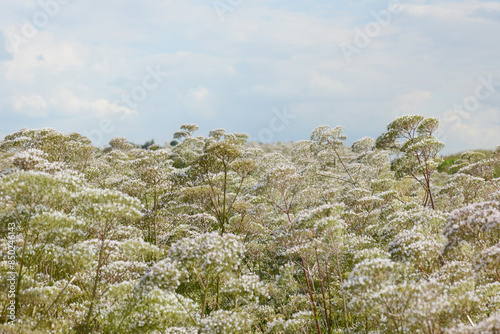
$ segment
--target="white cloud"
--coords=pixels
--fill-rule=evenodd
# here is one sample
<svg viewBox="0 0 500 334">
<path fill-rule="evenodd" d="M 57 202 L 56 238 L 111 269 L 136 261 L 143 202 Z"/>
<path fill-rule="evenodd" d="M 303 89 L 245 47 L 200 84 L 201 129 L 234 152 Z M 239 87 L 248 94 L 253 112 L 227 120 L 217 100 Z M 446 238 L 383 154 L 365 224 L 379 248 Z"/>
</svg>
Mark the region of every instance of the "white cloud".
<svg viewBox="0 0 500 334">
<path fill-rule="evenodd" d="M 47 117 L 48 115 L 47 107 L 47 103 L 44 98 L 36 94 L 32 94 L 27 96 L 21 95 L 12 97 L 11 101 L 14 109 L 21 114 L 30 116 L 31 117 Z"/>
<path fill-rule="evenodd" d="M 183 100 L 183 105 L 186 110 L 191 114 L 202 118 L 207 119 L 215 116 L 215 111 L 212 105 L 213 97 L 210 91 L 207 87 L 203 86 L 199 86 L 194 89 L 190 89 Z"/>
<path fill-rule="evenodd" d="M 38 94 L 34 94 L 26 96 L 22 95 L 12 97 L 11 101 L 14 109 L 21 114 L 27 115 L 31 117 L 48 117 L 51 113 L 48 111 L 51 110 L 53 115 L 55 111 L 66 116 L 71 115 L 91 115 L 98 118 L 111 117 L 125 117 L 137 115 L 137 111 L 109 101 L 105 99 L 87 100 L 77 96 L 70 91 L 66 90 L 61 92 L 60 94 L 47 100 Z"/>
<path fill-rule="evenodd" d="M 85 126 L 85 122 L 97 122 L 103 117 L 138 114 L 134 108 L 112 104 L 116 99 L 142 83 L 147 65 L 154 69 L 159 63 L 161 69 L 172 73 L 136 109 L 141 111 L 141 120 L 119 135 L 128 136 L 169 136 L 181 123 L 196 122 L 205 125 L 250 132 L 259 130 L 262 122 L 252 116 L 242 126 L 240 118 L 255 111 L 262 114 L 284 105 L 297 106 L 297 114 L 296 127 L 290 140 L 308 138 L 312 129 L 318 124 L 344 125 L 348 134 L 377 136 L 396 115 L 419 112 L 440 117 L 453 105 L 472 93 L 479 75 L 500 67 L 498 38 L 494 32 L 500 30 L 500 21 L 496 19 L 500 4 L 493 1 L 405 1 L 405 10 L 393 18 L 390 25 L 354 58 L 348 67 L 339 48 L 339 42 L 352 40 L 354 29 L 374 20 L 369 12 L 387 9 L 387 2 L 362 1 L 354 6 L 345 1 L 318 0 L 314 2 L 291 0 L 286 2 L 246 1 L 221 22 L 210 2 L 198 0 L 129 2 L 90 0 L 86 2 L 72 2 L 10 60 L 0 62 L 0 102 L 4 111 L 20 114 L 25 125 L 36 124 L 35 117 L 45 117 L 49 121 Z M 449 137 L 458 144 L 446 143 L 455 150 L 495 140 L 496 120 L 489 123 L 483 112 L 474 121 L 463 125 L 468 128 L 449 129 Z M 38 10 L 36 4 L 27 9 L 17 3 L 1 2 L 0 13 L 14 13 L 21 19 L 26 11 Z M 18 21 L 11 16 L 0 29 L 4 32 Z M 487 101 L 491 106 L 498 109 L 500 96 Z M 16 131 L 14 123 L 4 125 L 4 131 Z M 461 142 L 459 136 L 465 132 L 470 138 Z M 158 143 L 171 138 L 157 138 Z M 488 138 L 483 140 L 483 129 Z"/>
<path fill-rule="evenodd" d="M 207 99 L 210 93 L 207 87 L 203 86 L 200 86 L 195 89 L 191 89 L 187 95 L 187 98 L 190 99 L 197 101 L 202 101 Z"/>
<path fill-rule="evenodd" d="M 124 106 L 113 103 L 106 99 L 101 98 L 94 100 L 90 100 L 79 97 L 70 91 L 68 90 L 62 92 L 57 97 L 50 99 L 53 106 L 58 108 L 62 113 L 69 114 L 78 114 L 82 115 L 89 114 L 99 118 L 115 116 L 128 116 L 137 115 L 137 111 Z"/>
<path fill-rule="evenodd" d="M 462 147 L 466 147 L 470 149 L 493 148 L 500 145 L 500 108 L 496 107 L 482 107 L 477 110 L 467 119 L 459 119 L 455 122 L 444 128 L 447 138 L 445 141 L 452 151 L 460 151 Z"/>
<path fill-rule="evenodd" d="M 111 102 L 105 99 L 99 99 L 94 101 L 90 102 L 89 109 L 95 113 L 97 117 L 116 117 L 114 116 L 126 117 L 136 115 L 139 113 L 137 111 L 115 103 L 111 103 Z"/>
<path fill-rule="evenodd" d="M 66 79 L 69 73 L 75 73 L 85 71 L 88 64 L 85 59 L 89 52 L 88 48 L 74 42 L 57 40 L 53 34 L 46 32 L 40 32 L 38 36 L 30 41 L 25 45 L 21 46 L 19 51 L 13 55 L 12 61 L 2 63 L 5 71 L 4 79 L 9 82 L 17 82 L 30 85 L 35 83 L 39 77 L 63 75 Z"/>
<path fill-rule="evenodd" d="M 418 89 L 410 92 L 402 94 L 397 96 L 397 100 L 398 104 L 396 108 L 398 114 L 412 114 L 417 113 L 423 109 L 423 108 L 429 101 L 432 97 L 432 92 L 425 90 L 418 90 Z"/>
<path fill-rule="evenodd" d="M 310 76 L 310 83 L 312 91 L 317 91 L 321 92 L 341 94 L 342 93 L 346 93 L 349 89 L 346 84 L 338 80 L 333 77 L 323 73 L 314 72 Z"/>
</svg>

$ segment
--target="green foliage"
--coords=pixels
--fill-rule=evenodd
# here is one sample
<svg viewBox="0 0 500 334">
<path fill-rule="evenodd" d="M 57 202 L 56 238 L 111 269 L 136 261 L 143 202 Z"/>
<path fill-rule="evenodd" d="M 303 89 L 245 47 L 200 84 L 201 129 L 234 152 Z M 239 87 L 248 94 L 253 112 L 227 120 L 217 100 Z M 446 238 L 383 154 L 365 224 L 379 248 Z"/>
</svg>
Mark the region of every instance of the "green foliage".
<svg viewBox="0 0 500 334">
<path fill-rule="evenodd" d="M 434 210 L 435 206 L 433 194 L 431 187 L 431 180 L 432 174 L 436 171 L 438 166 L 442 163 L 442 159 L 438 155 L 439 151 L 444 147 L 444 143 L 438 141 L 432 134 L 438 129 L 439 121 L 437 118 L 426 118 L 420 115 L 406 115 L 398 118 L 387 126 L 387 131 L 376 140 L 376 147 L 382 149 L 389 149 L 398 155 L 396 159 L 392 161 L 391 169 L 394 170 L 397 178 L 401 178 L 408 175 L 417 181 L 422 187 L 426 193 L 423 205 L 425 206 L 430 205 Z"/>
<path fill-rule="evenodd" d="M 104 149 L 93 147 L 88 139 L 75 133 L 66 135 L 52 129 L 22 130 L 5 137 L 0 146 L 0 333 L 265 333 L 495 333 L 499 332 L 500 296 L 500 146 L 492 152 L 466 152 L 446 159 L 444 165 L 438 154 L 443 145 L 433 137 L 439 123 L 437 119 L 414 115 L 396 118 L 376 140 L 365 136 L 347 147 L 342 127 L 320 126 L 313 131 L 310 139 L 293 143 L 264 144 L 247 143 L 247 135 L 215 129 L 206 137 L 194 135 L 199 126 L 185 123 L 174 135 L 175 143 L 162 147 L 151 141 L 141 147 L 115 136 Z"/>
</svg>

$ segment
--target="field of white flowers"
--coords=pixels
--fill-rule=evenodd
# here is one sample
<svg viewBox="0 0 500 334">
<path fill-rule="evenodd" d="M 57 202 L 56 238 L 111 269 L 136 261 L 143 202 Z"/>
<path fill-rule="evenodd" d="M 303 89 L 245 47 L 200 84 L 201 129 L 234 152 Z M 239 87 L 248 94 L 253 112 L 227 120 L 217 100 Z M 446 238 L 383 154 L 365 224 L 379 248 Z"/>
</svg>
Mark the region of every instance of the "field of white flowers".
<svg viewBox="0 0 500 334">
<path fill-rule="evenodd" d="M 307 141 L 274 145 L 247 143 L 247 135 L 215 130 L 206 137 L 196 135 L 197 125 L 186 124 L 173 136 L 179 144 L 139 148 L 117 136 L 104 148 L 93 147 L 89 139 L 76 133 L 62 134 L 52 129 L 22 130 L 7 136 L 0 144 L 0 333 L 441 333 L 500 333 L 500 146 L 491 153 L 465 152 L 444 172 L 439 172 L 441 143 L 434 136 L 439 124 L 437 119 L 415 115 L 396 118 L 377 139 L 363 137 L 348 148 L 342 127 L 319 126 Z"/>
</svg>

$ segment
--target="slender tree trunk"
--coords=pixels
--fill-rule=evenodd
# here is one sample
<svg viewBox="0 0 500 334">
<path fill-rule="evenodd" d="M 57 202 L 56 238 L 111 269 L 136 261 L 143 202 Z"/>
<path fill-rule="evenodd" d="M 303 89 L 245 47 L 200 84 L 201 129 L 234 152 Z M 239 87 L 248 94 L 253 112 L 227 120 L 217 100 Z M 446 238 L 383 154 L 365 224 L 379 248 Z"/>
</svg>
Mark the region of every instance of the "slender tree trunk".
<svg viewBox="0 0 500 334">
<path fill-rule="evenodd" d="M 431 202 L 431 206 L 433 210 L 435 210 L 435 206 L 433 197 L 431 189 L 430 180 L 430 174 L 427 178 L 426 176 L 426 182 L 428 194 L 429 198 Z"/>
<path fill-rule="evenodd" d="M 314 295 L 312 289 L 312 285 L 311 287 L 312 282 L 310 281 L 309 276 L 306 269 L 304 260 L 301 255 L 301 257 L 302 267 L 306 281 L 307 286 L 311 304 L 313 311 L 314 316 L 316 325 L 318 332 L 318 334 L 322 334 L 321 327 L 319 321 L 318 314 L 316 306 L 316 303 L 314 299 Z"/>
</svg>

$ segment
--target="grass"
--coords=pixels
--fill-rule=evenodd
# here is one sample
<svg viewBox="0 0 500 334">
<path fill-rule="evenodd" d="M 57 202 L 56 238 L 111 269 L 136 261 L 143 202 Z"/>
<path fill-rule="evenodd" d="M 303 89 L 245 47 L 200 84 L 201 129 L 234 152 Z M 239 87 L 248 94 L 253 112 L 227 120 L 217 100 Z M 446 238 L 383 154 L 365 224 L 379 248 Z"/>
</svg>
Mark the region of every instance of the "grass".
<svg viewBox="0 0 500 334">
<path fill-rule="evenodd" d="M 438 172 L 440 172 L 449 173 L 449 169 L 455 162 L 455 161 L 459 159 L 462 154 L 466 152 L 466 151 L 454 154 L 441 157 L 445 160 L 437 167 Z M 477 150 L 470 150 L 473 152 L 479 152 L 484 154 L 486 158 L 489 158 L 493 152 L 492 150 L 488 150 L 481 149 Z M 494 177 L 500 177 L 500 168 L 496 168 Z"/>
</svg>

